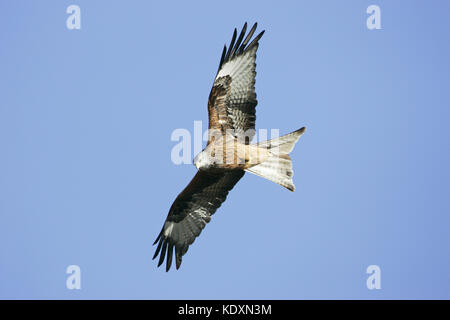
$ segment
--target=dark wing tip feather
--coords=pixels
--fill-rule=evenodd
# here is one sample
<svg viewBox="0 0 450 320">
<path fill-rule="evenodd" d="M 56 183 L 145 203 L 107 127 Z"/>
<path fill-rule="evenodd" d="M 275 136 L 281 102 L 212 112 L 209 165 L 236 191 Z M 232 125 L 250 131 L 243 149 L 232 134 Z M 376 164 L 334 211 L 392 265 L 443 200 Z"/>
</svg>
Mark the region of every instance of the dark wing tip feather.
<svg viewBox="0 0 450 320">
<path fill-rule="evenodd" d="M 237 31 L 235 27 L 232 37 L 232 40 L 231 40 L 229 48 L 227 54 L 225 58 L 225 61 L 228 61 L 230 57 L 231 53 L 234 49 L 234 46 L 237 35 Z"/>
<path fill-rule="evenodd" d="M 242 29 L 238 39 L 237 40 L 235 45 L 234 46 L 233 51 L 232 49 L 230 56 L 232 60 L 235 56 L 235 52 L 236 54 L 237 50 L 240 46 L 244 36 L 245 36 L 246 31 L 247 27 L 247 23 L 246 21 Z"/>
<path fill-rule="evenodd" d="M 227 49 L 226 45 L 225 44 L 222 52 L 222 54 L 221 59 L 219 65 L 219 71 L 220 69 L 220 68 L 223 64 L 225 57 Z"/>
<path fill-rule="evenodd" d="M 264 34 L 265 30 L 259 33 L 247 47 L 247 45 L 251 39 L 257 27 L 257 23 L 254 24 L 244 39 L 245 34 L 247 29 L 247 22 L 245 22 L 243 27 L 237 40 L 236 41 L 237 33 L 236 27 L 234 30 L 231 42 L 229 48 L 225 45 L 223 50 L 218 70 L 227 62 L 240 55 L 244 53 L 249 49 L 256 45 L 262 36 Z"/>
<path fill-rule="evenodd" d="M 159 242 L 159 243 L 156 250 L 154 255 L 152 259 L 155 259 L 158 255 L 161 249 L 162 244 L 163 240 L 164 239 L 160 239 Z M 156 243 L 157 242 L 153 243 L 156 244 Z M 160 238 L 159 236 L 158 238 Z"/>
<path fill-rule="evenodd" d="M 173 243 L 169 243 L 168 248 L 167 258 L 166 267 L 166 271 L 167 273 L 170 269 L 172 263 L 173 251 Z"/>
<path fill-rule="evenodd" d="M 161 231 L 156 239 L 153 244 L 154 245 L 159 241 L 163 232 L 163 230 L 161 230 Z"/>
<path fill-rule="evenodd" d="M 265 31 L 266 30 L 264 30 L 260 32 L 248 46 L 246 49 L 247 49 L 247 50 L 252 48 L 253 46 L 257 44 L 260 39 L 263 35 Z"/>
<path fill-rule="evenodd" d="M 166 271 L 167 273 L 170 269 L 172 263 L 173 257 L 173 252 L 174 244 L 171 240 L 161 236 L 163 232 L 161 232 L 154 244 L 156 244 L 159 240 L 159 242 L 154 255 L 152 259 L 154 260 L 159 254 L 161 254 L 160 255 L 158 263 L 158 267 L 162 265 L 166 256 L 166 252 L 167 254 L 166 265 Z M 180 266 L 181 262 L 181 255 L 179 259 L 178 258 L 178 254 L 176 253 L 180 251 L 175 248 L 175 251 L 177 256 L 176 260 L 177 264 L 177 270 Z"/>
<path fill-rule="evenodd" d="M 164 261 L 165 256 L 166 254 L 167 246 L 168 242 L 167 241 L 163 241 L 163 244 L 160 257 L 158 264 L 158 267 L 161 266 Z"/>
<path fill-rule="evenodd" d="M 177 271 L 180 267 L 182 260 L 182 255 L 181 248 L 179 246 L 175 246 L 175 250 L 176 266 Z"/>
<path fill-rule="evenodd" d="M 243 53 L 245 49 L 246 46 L 250 40 L 254 33 L 257 27 L 257 23 L 255 23 L 250 30 L 247 36 L 243 42 L 241 46 L 238 50 L 237 55 L 239 55 Z"/>
</svg>

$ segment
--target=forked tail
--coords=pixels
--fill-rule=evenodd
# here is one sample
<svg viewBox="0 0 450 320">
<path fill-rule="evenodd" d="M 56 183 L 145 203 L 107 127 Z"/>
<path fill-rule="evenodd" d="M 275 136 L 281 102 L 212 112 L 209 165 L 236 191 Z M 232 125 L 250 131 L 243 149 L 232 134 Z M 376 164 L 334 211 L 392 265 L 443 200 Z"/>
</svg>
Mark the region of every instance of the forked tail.
<svg viewBox="0 0 450 320">
<path fill-rule="evenodd" d="M 258 143 L 257 147 L 264 148 L 270 151 L 271 155 L 268 159 L 254 166 L 247 168 L 246 171 L 253 173 L 278 184 L 294 192 L 295 188 L 292 179 L 293 173 L 292 166 L 292 162 L 289 154 L 293 149 L 300 136 L 305 132 L 305 126 L 295 131 L 286 135 L 270 140 Z"/>
</svg>

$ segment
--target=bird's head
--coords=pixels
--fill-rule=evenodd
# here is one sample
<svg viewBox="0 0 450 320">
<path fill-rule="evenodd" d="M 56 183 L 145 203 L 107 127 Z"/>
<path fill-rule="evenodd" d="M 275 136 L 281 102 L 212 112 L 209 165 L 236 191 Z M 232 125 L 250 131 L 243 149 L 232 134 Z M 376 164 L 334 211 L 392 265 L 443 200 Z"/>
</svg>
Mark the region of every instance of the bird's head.
<svg viewBox="0 0 450 320">
<path fill-rule="evenodd" d="M 208 169 L 211 165 L 210 161 L 208 161 L 208 158 L 206 152 L 203 151 L 197 155 L 194 159 L 194 165 L 198 168 L 196 169 L 201 170 Z"/>
</svg>

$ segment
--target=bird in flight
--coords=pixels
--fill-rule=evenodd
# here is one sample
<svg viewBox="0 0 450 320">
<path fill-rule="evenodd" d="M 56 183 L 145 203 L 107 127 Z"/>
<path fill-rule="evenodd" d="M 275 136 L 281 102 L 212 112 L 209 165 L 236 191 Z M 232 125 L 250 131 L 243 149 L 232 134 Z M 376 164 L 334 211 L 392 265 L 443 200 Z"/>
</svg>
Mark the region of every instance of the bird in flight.
<svg viewBox="0 0 450 320">
<path fill-rule="evenodd" d="M 291 191 L 294 191 L 292 164 L 289 154 L 300 137 L 305 131 L 305 127 L 283 136 L 274 139 L 253 144 L 250 143 L 255 133 L 255 108 L 257 104 L 255 89 L 256 63 L 256 54 L 263 31 L 252 40 L 257 24 L 255 23 L 246 36 L 247 22 L 237 38 L 237 29 L 235 29 L 228 49 L 224 46 L 217 73 L 208 100 L 209 125 L 207 146 L 194 159 L 194 163 L 198 170 L 193 179 L 177 197 L 171 207 L 162 229 L 154 243 L 157 247 L 153 259 L 159 255 L 158 267 L 166 260 L 166 271 L 169 271 L 174 255 L 177 269 L 181 266 L 182 257 L 210 220 L 212 216 L 225 200 L 229 192 L 247 171 L 277 183 Z"/>
</svg>

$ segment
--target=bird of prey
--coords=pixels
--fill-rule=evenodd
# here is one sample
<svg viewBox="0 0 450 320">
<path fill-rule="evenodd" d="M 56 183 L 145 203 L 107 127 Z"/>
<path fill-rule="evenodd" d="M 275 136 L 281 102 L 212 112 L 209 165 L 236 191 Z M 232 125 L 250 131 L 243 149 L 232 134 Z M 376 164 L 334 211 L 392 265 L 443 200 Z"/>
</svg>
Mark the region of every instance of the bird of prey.
<svg viewBox="0 0 450 320">
<path fill-rule="evenodd" d="M 292 179 L 293 174 L 291 160 L 289 154 L 304 131 L 305 127 L 283 136 L 267 141 L 251 144 L 255 131 L 255 108 L 257 104 L 255 89 L 256 63 L 256 54 L 263 31 L 252 40 L 257 24 L 255 23 L 246 36 L 247 22 L 238 36 L 235 28 L 229 47 L 224 46 L 218 69 L 208 101 L 209 126 L 207 147 L 194 158 L 194 163 L 198 170 L 193 179 L 177 197 L 171 207 L 163 227 L 154 244 L 158 244 L 153 259 L 159 256 L 158 268 L 166 259 L 166 272 L 170 269 L 174 254 L 177 270 L 181 265 L 182 257 L 210 220 L 212 216 L 225 200 L 229 192 L 247 171 L 277 183 L 291 191 L 295 189 Z"/>
</svg>

